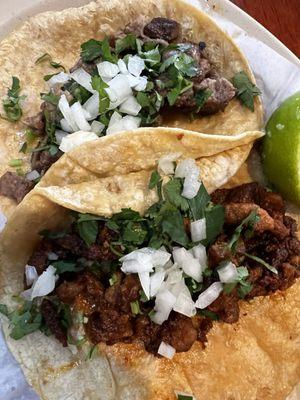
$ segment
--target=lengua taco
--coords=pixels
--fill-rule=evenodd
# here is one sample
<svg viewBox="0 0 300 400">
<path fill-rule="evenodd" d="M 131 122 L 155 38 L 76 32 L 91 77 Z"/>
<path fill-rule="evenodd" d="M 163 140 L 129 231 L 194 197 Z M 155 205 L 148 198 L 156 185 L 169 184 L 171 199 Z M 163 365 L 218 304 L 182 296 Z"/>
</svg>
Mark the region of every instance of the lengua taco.
<svg viewBox="0 0 300 400">
<path fill-rule="evenodd" d="M 34 17 L 2 41 L 0 47 L 1 91 L 3 98 L 3 110 L 0 124 L 1 175 L 5 174 L 0 181 L 0 194 L 19 202 L 52 164 L 66 151 L 78 144 L 104 135 L 146 126 L 165 126 L 205 133 L 232 135 L 261 128 L 262 109 L 254 79 L 246 60 L 230 38 L 207 16 L 195 8 L 181 1 L 152 0 L 143 5 L 138 1 L 122 0 L 92 2 L 85 7 L 68 9 L 61 12 L 48 12 Z M 13 203 L 1 195 L 2 209 L 8 212 Z M 79 134 L 75 131 L 86 131 Z"/>
<path fill-rule="evenodd" d="M 228 151 L 228 143 L 219 143 L 219 152 L 213 155 L 212 148 L 217 147 L 216 136 L 206 135 L 198 149 L 191 145 L 194 139 L 188 135 L 180 146 L 170 147 L 165 135 L 148 133 L 144 138 L 137 133 L 125 133 L 93 143 L 88 143 L 62 157 L 15 210 L 1 237 L 1 310 L 9 347 L 20 363 L 29 381 L 44 399 L 202 399 L 284 399 L 299 379 L 299 283 L 294 283 L 299 274 L 300 243 L 296 236 L 297 222 L 286 214 L 282 197 L 255 183 L 243 184 L 239 176 L 235 176 L 235 187 L 230 189 L 216 189 L 230 178 L 235 171 L 228 169 L 234 162 L 238 147 Z M 139 147 L 126 145 L 131 140 L 142 138 Z M 114 157 L 114 151 L 123 154 L 119 168 Z M 146 145 L 148 139 L 153 143 L 152 148 Z M 123 152 L 119 151 L 120 142 L 124 148 Z M 94 162 L 102 154 L 99 164 Z M 246 144 L 242 139 L 240 149 Z"/>
</svg>

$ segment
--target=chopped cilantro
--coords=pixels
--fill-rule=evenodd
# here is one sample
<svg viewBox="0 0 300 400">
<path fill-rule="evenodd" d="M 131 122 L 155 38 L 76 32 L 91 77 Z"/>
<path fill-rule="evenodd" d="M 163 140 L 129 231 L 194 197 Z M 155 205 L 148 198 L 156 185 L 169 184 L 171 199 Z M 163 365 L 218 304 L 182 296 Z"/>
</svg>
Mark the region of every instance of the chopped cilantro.
<svg viewBox="0 0 300 400">
<path fill-rule="evenodd" d="M 162 228 L 163 233 L 166 233 L 170 237 L 172 241 L 183 246 L 187 246 L 189 240 L 185 230 L 184 221 L 183 217 L 179 210 L 175 210 L 173 211 L 168 211 L 163 215 Z"/>
<path fill-rule="evenodd" d="M 140 307 L 139 301 L 137 300 L 135 301 L 130 303 L 131 311 L 133 315 L 143 314 L 142 313 Z"/>
<path fill-rule="evenodd" d="M 137 49 L 136 36 L 133 34 L 129 34 L 123 38 L 117 39 L 116 42 L 115 48 L 116 50 L 117 55 L 125 50 L 135 50 Z"/>
<path fill-rule="evenodd" d="M 206 229 L 206 239 L 201 242 L 206 246 L 214 241 L 216 238 L 221 232 L 223 227 L 225 218 L 225 214 L 224 207 L 221 205 L 212 205 L 205 209 Z"/>
<path fill-rule="evenodd" d="M 212 93 L 212 91 L 208 89 L 201 89 L 203 90 L 198 90 L 195 95 L 195 100 L 198 107 L 198 112 L 203 107 L 207 100 L 211 97 Z"/>
<path fill-rule="evenodd" d="M 0 304 L 0 313 L 6 316 L 7 316 L 9 315 L 8 308 L 5 304 Z"/>
<path fill-rule="evenodd" d="M 20 82 L 18 78 L 14 76 L 12 78 L 12 86 L 9 90 L 8 88 L 7 97 L 2 100 L 3 108 L 5 112 L 5 116 L 0 116 L 5 119 L 6 119 L 11 122 L 15 122 L 19 120 L 22 116 L 22 110 L 19 102 L 25 98 L 25 96 L 20 96 L 21 87 L 20 86 Z"/>
<path fill-rule="evenodd" d="M 41 95 L 41 99 L 55 106 L 57 106 L 59 102 L 60 97 L 56 95 L 52 92 L 48 92 L 50 93 L 42 93 Z"/>
<path fill-rule="evenodd" d="M 262 265 L 269 270 L 275 274 L 279 274 L 278 273 L 277 269 L 268 263 L 266 262 L 262 259 L 256 256 L 248 254 L 249 253 L 241 253 L 243 254 L 248 258 L 249 258 L 257 262 Z"/>
<path fill-rule="evenodd" d="M 210 318 L 212 320 L 218 320 L 220 319 L 218 315 L 218 314 L 215 313 L 211 311 L 204 309 L 200 310 L 199 309 L 198 313 L 203 316 Z"/>
<path fill-rule="evenodd" d="M 92 86 L 94 90 L 98 91 L 99 95 L 99 113 L 101 114 L 105 112 L 108 108 L 110 104 L 110 101 L 108 96 L 105 90 L 103 90 L 109 86 L 104 82 L 100 76 L 93 76 L 92 79 Z"/>
<path fill-rule="evenodd" d="M 77 222 L 78 231 L 81 238 L 83 239 L 87 246 L 90 246 L 95 243 L 97 238 L 98 232 L 98 225 L 97 221 L 93 220 L 89 220 L 91 221 L 87 221 Z"/>
<path fill-rule="evenodd" d="M 97 344 L 96 344 L 92 346 L 89 351 L 87 355 L 85 360 L 87 361 L 93 358 L 93 357 L 96 353 L 97 348 Z"/>
<path fill-rule="evenodd" d="M 190 209 L 191 215 L 192 220 L 197 220 L 203 218 L 205 214 L 205 209 L 210 200 L 210 197 L 206 190 L 205 186 L 202 183 L 197 194 L 193 199 L 189 199 L 188 201 Z"/>
<path fill-rule="evenodd" d="M 21 167 L 23 162 L 21 159 L 13 159 L 9 161 L 9 166 L 14 168 Z"/>
<path fill-rule="evenodd" d="M 254 111 L 254 97 L 259 95 L 262 93 L 261 92 L 257 86 L 252 83 L 244 71 L 241 71 L 234 76 L 233 80 L 233 84 L 237 90 L 237 95 L 242 104 L 244 105 L 252 111 Z"/>
<path fill-rule="evenodd" d="M 101 46 L 101 42 L 94 39 L 90 39 L 90 40 L 86 42 L 81 45 L 81 57 L 84 62 L 91 62 L 97 58 L 101 56 L 101 52 L 102 48 Z"/>
<path fill-rule="evenodd" d="M 248 231 L 253 232 L 254 227 L 255 225 L 260 219 L 259 215 L 257 213 L 257 209 L 255 209 L 247 216 L 235 230 L 231 239 L 228 245 L 229 249 L 233 252 L 235 252 L 239 239 L 244 228 L 247 227 Z"/>
<path fill-rule="evenodd" d="M 157 170 L 156 170 L 152 172 L 148 187 L 149 189 L 153 189 L 160 183 L 162 179 L 160 175 Z"/>
<path fill-rule="evenodd" d="M 164 198 L 177 208 L 178 208 L 185 212 L 189 209 L 189 205 L 188 200 L 181 195 L 183 187 L 183 184 L 181 179 L 177 178 L 174 178 L 169 180 L 163 187 Z"/>
<path fill-rule="evenodd" d="M 109 282 L 110 286 L 111 286 L 115 285 L 118 281 L 118 277 L 117 274 L 113 273 L 115 274 L 112 274 L 111 278 L 109 278 Z"/>
<path fill-rule="evenodd" d="M 62 260 L 60 261 L 51 262 L 51 266 L 52 264 L 54 268 L 56 268 L 58 274 L 62 274 L 66 272 L 77 272 L 81 270 L 82 269 L 77 267 L 75 262 Z"/>
<path fill-rule="evenodd" d="M 60 63 L 53 61 L 51 55 L 48 53 L 46 53 L 41 56 L 35 61 L 35 65 L 36 65 L 40 64 L 46 61 L 49 61 L 50 66 L 56 69 L 61 68 L 62 68 L 65 73 L 66 71 L 66 70 L 64 66 Z"/>
</svg>

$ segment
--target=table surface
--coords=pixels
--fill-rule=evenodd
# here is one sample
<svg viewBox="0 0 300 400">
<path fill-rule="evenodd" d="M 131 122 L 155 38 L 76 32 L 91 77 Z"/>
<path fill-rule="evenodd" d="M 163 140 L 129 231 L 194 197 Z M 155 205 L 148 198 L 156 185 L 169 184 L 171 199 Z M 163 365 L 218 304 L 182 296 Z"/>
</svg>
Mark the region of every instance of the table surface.
<svg viewBox="0 0 300 400">
<path fill-rule="evenodd" d="M 271 32 L 300 58 L 300 0 L 232 0 L 232 1 L 264 26 Z"/>
</svg>

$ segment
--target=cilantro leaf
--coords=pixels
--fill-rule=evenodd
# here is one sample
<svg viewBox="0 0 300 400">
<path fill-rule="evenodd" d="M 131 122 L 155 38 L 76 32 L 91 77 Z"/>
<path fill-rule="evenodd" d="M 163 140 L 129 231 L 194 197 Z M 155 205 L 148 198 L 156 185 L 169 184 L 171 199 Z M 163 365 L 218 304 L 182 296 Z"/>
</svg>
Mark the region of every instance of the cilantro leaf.
<svg viewBox="0 0 300 400">
<path fill-rule="evenodd" d="M 98 224 L 96 220 L 89 220 L 87 221 L 82 221 L 77 222 L 78 231 L 81 238 L 83 239 L 87 246 L 90 246 L 95 243 L 97 238 L 98 232 Z"/>
<path fill-rule="evenodd" d="M 244 71 L 240 71 L 240 72 L 236 74 L 233 78 L 233 84 L 234 86 L 237 90 L 237 95 L 242 104 L 243 104 L 252 111 L 254 112 L 254 97 L 259 95 L 262 93 L 256 85 L 252 83 Z"/>
<path fill-rule="evenodd" d="M 142 223 L 135 222 L 133 221 L 129 221 L 126 225 L 124 229 L 123 234 L 122 236 L 124 241 L 135 244 L 136 245 L 142 245 L 145 240 L 148 234 L 148 232 L 142 224 Z"/>
<path fill-rule="evenodd" d="M 51 263 L 51 266 L 52 264 L 54 268 L 56 268 L 58 274 L 62 274 L 66 272 L 77 272 L 81 270 L 82 269 L 77 267 L 75 262 L 62 260 L 60 261 L 56 261 Z"/>
<path fill-rule="evenodd" d="M 277 269 L 259 257 L 246 253 L 241 253 L 244 255 L 248 258 L 249 258 L 257 262 L 262 265 L 269 270 L 275 274 L 279 274 L 278 273 Z"/>
<path fill-rule="evenodd" d="M 57 106 L 60 98 L 52 92 L 48 92 L 50 93 L 42 93 L 41 95 L 41 99 L 55 106 Z"/>
<path fill-rule="evenodd" d="M 23 306 L 8 314 L 8 318 L 9 318 L 12 329 L 10 335 L 13 339 L 18 340 L 28 334 L 40 329 L 42 325 L 42 316 L 38 309 L 34 303 L 26 300 Z"/>
<path fill-rule="evenodd" d="M 2 314 L 6 316 L 10 315 L 9 314 L 9 312 L 7 306 L 3 304 L 0 304 L 0 314 Z"/>
<path fill-rule="evenodd" d="M 157 170 L 156 170 L 152 172 L 151 177 L 149 182 L 148 187 L 150 190 L 154 189 L 159 183 L 162 179 L 160 175 Z"/>
<path fill-rule="evenodd" d="M 90 62 L 101 56 L 101 52 L 102 48 L 101 46 L 101 42 L 94 39 L 90 39 L 90 40 L 86 42 L 81 45 L 81 57 L 84 62 Z"/>
<path fill-rule="evenodd" d="M 188 200 L 181 195 L 183 186 L 182 183 L 181 179 L 177 178 L 173 178 L 163 186 L 163 191 L 165 199 L 168 201 L 177 208 L 179 208 L 183 211 L 187 211 L 189 209 L 189 205 Z"/>
<path fill-rule="evenodd" d="M 104 89 L 108 87 L 108 85 L 104 82 L 100 76 L 93 76 L 92 79 L 92 86 L 94 90 L 98 91 L 99 95 L 99 113 L 102 114 L 109 108 L 110 102 L 108 95 Z"/>
<path fill-rule="evenodd" d="M 214 205 L 216 206 L 211 206 L 207 208 L 205 212 L 206 226 L 206 239 L 200 242 L 206 246 L 214 241 L 219 234 L 221 233 L 224 223 L 225 218 L 225 214 L 224 207 L 221 205 Z"/>
<path fill-rule="evenodd" d="M 205 213 L 205 209 L 210 200 L 210 197 L 204 185 L 202 183 L 197 194 L 193 199 L 189 199 L 188 202 L 190 208 L 191 214 L 193 220 L 197 220 L 203 218 Z"/>
<path fill-rule="evenodd" d="M 166 233 L 171 239 L 173 241 L 183 246 L 187 246 L 189 240 L 185 230 L 183 217 L 178 209 L 174 211 L 170 211 L 164 214 L 162 224 L 162 229 L 163 233 Z"/>
<path fill-rule="evenodd" d="M 46 53 L 41 56 L 35 61 L 35 65 L 41 64 L 42 63 L 46 61 L 49 61 L 50 66 L 56 69 L 61 68 L 62 68 L 65 73 L 66 71 L 66 70 L 64 66 L 60 63 L 54 61 L 49 53 Z"/>
<path fill-rule="evenodd" d="M 257 209 L 255 209 L 245 218 L 235 230 L 231 239 L 228 245 L 229 249 L 233 252 L 235 252 L 238 241 L 244 228 L 244 227 L 248 227 L 249 230 L 250 228 L 250 232 L 253 231 L 255 224 L 259 221 L 260 217 L 257 213 Z"/>
<path fill-rule="evenodd" d="M 111 51 L 108 38 L 105 38 L 101 43 L 101 50 L 103 61 L 108 61 L 112 63 L 116 63 L 118 60 L 117 56 L 112 54 Z"/>
<path fill-rule="evenodd" d="M 140 307 L 139 301 L 137 300 L 135 301 L 130 303 L 131 311 L 133 315 L 143 314 L 142 313 Z"/>
<path fill-rule="evenodd" d="M 195 95 L 195 100 L 198 107 L 198 111 L 203 107 L 207 100 L 211 97 L 212 93 L 212 91 L 208 89 L 201 89 L 203 90 L 198 90 Z"/>
<path fill-rule="evenodd" d="M 125 50 L 136 50 L 137 48 L 136 37 L 135 35 L 130 33 L 131 34 L 129 34 L 123 38 L 117 39 L 116 42 L 115 47 L 117 55 Z"/>
<path fill-rule="evenodd" d="M 7 97 L 2 100 L 2 102 L 3 108 L 5 112 L 5 116 L 0 116 L 5 119 L 6 119 L 11 122 L 15 122 L 17 121 L 22 117 L 23 113 L 19 102 L 25 98 L 25 96 L 20 96 L 21 87 L 20 86 L 20 82 L 18 78 L 14 76 L 12 78 L 12 86 L 9 90 L 8 88 Z"/>
</svg>

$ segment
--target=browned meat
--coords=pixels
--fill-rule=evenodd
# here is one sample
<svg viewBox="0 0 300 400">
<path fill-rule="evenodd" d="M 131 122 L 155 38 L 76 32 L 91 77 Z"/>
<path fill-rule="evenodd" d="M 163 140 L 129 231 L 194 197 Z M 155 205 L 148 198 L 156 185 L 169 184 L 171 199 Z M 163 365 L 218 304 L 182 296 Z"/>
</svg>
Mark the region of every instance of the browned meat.
<svg viewBox="0 0 300 400">
<path fill-rule="evenodd" d="M 73 254 L 78 256 L 82 256 L 86 248 L 85 244 L 81 238 L 78 235 L 74 234 L 68 234 L 64 236 L 64 237 L 56 239 L 56 243 L 64 249 L 67 250 Z"/>
<path fill-rule="evenodd" d="M 92 62 L 91 63 L 87 63 L 82 60 L 82 58 L 79 58 L 76 62 L 73 67 L 70 68 L 70 73 L 71 73 L 75 71 L 80 68 L 83 68 L 87 73 L 92 74 L 94 73 L 96 67 L 96 63 Z"/>
<path fill-rule="evenodd" d="M 187 90 L 177 97 L 176 101 L 174 105 L 174 106 L 179 108 L 183 110 L 193 109 L 197 106 L 194 93 L 193 88 L 191 88 Z"/>
<path fill-rule="evenodd" d="M 0 195 L 8 197 L 14 200 L 18 203 L 20 203 L 27 193 L 34 187 L 34 183 L 21 176 L 20 176 L 15 173 L 9 171 L 0 177 Z"/>
<path fill-rule="evenodd" d="M 55 306 L 51 301 L 47 299 L 43 299 L 41 306 L 41 312 L 44 319 L 46 325 L 50 330 L 51 332 L 59 342 L 61 342 L 64 347 L 67 347 L 67 333 L 60 321 L 60 319 L 57 310 Z"/>
<path fill-rule="evenodd" d="M 48 151 L 41 151 L 36 153 L 36 157 L 32 158 L 32 164 L 31 162 L 32 168 L 33 170 L 37 170 L 41 175 L 45 174 L 45 173 L 51 166 L 54 163 L 60 158 L 63 153 L 59 150 L 55 155 L 51 155 Z"/>
<path fill-rule="evenodd" d="M 290 230 L 290 234 L 293 236 L 295 236 L 296 233 L 298 228 L 297 227 L 297 223 L 292 217 L 288 216 L 285 215 L 283 218 L 283 222 L 286 227 Z"/>
<path fill-rule="evenodd" d="M 254 283 L 256 282 L 263 276 L 264 270 L 262 266 L 255 266 L 251 268 L 249 268 L 249 277 L 248 279 L 250 283 Z"/>
<path fill-rule="evenodd" d="M 86 252 L 85 253 L 86 258 L 93 260 L 114 260 L 118 258 L 115 253 L 112 252 L 110 246 L 111 242 L 115 236 L 115 233 L 107 228 L 105 225 L 100 231 L 97 239 L 97 243 L 87 248 Z"/>
<path fill-rule="evenodd" d="M 107 307 L 103 304 L 100 311 L 92 314 L 89 318 L 88 322 L 86 326 L 86 331 L 88 336 L 92 343 L 96 344 L 100 342 L 104 342 L 111 345 L 115 343 L 129 340 L 133 334 L 133 330 L 129 315 L 122 313 L 111 308 Z"/>
<path fill-rule="evenodd" d="M 131 311 L 130 303 L 139 299 L 139 292 L 141 288 L 139 280 L 136 275 L 126 275 L 122 283 L 116 284 L 108 288 L 105 293 L 105 299 L 110 305 L 119 310 L 130 313 Z"/>
<path fill-rule="evenodd" d="M 56 293 L 61 301 L 67 304 L 68 304 L 72 305 L 74 302 L 77 296 L 84 290 L 85 286 L 85 279 L 81 277 L 79 277 L 79 278 L 73 281 L 67 282 L 69 281 L 65 281 L 56 288 Z"/>
<path fill-rule="evenodd" d="M 223 78 L 212 79 L 210 78 L 205 78 L 199 85 L 195 86 L 195 90 L 209 90 L 212 92 L 210 96 L 200 111 L 201 114 L 206 115 L 213 114 L 224 110 L 230 101 L 234 98 L 236 93 L 234 87 L 227 79 Z"/>
<path fill-rule="evenodd" d="M 299 269 L 300 269 L 300 256 L 298 255 L 294 255 L 290 257 L 288 261 L 289 261 L 289 263 L 293 265 Z"/>
<path fill-rule="evenodd" d="M 198 334 L 197 338 L 200 342 L 205 343 L 207 342 L 207 335 L 213 325 L 212 320 L 209 318 L 201 318 L 199 322 L 198 330 Z"/>
<path fill-rule="evenodd" d="M 160 325 L 156 324 L 150 320 L 151 319 L 147 316 L 143 315 L 142 316 L 138 316 L 134 321 L 134 336 L 136 340 L 141 341 L 144 343 L 146 349 L 151 348 L 151 342 L 156 336 L 160 328 Z"/>
<path fill-rule="evenodd" d="M 238 301 L 239 299 L 234 289 L 234 291 L 229 294 L 222 293 L 213 303 L 208 306 L 208 310 L 214 312 L 219 316 L 221 320 L 227 323 L 234 323 L 238 321 L 239 317 L 239 308 Z"/>
<path fill-rule="evenodd" d="M 24 122 L 28 127 L 33 129 L 40 134 L 44 134 L 46 132 L 44 131 L 45 125 L 44 120 L 44 116 L 43 112 L 40 112 L 35 115 L 31 117 L 26 118 Z"/>
<path fill-rule="evenodd" d="M 285 290 L 293 284 L 295 280 L 296 279 L 300 277 L 300 268 L 289 263 L 283 263 L 281 267 L 282 277 L 281 275 L 280 284 L 280 288 L 281 290 Z"/>
<path fill-rule="evenodd" d="M 144 28 L 143 33 L 148 37 L 154 39 L 162 39 L 168 42 L 172 42 L 179 38 L 181 33 L 181 25 L 177 22 L 173 20 L 166 18 L 158 17 L 151 20 Z"/>
<path fill-rule="evenodd" d="M 244 258 L 243 254 L 246 250 L 243 241 L 240 239 L 237 244 L 236 249 L 236 253 L 232 254 L 228 246 L 229 241 L 224 234 L 217 238 L 217 240 L 209 247 L 208 252 L 209 266 L 212 268 L 216 268 L 221 262 L 227 260 L 231 260 L 234 264 L 239 265 L 243 262 Z"/>
<path fill-rule="evenodd" d="M 38 275 L 42 274 L 46 268 L 48 264 L 48 253 L 53 251 L 53 248 L 51 243 L 45 240 L 44 240 L 39 243 L 39 244 L 34 251 L 30 258 L 28 262 L 28 264 L 33 266 L 36 268 Z"/>
</svg>

